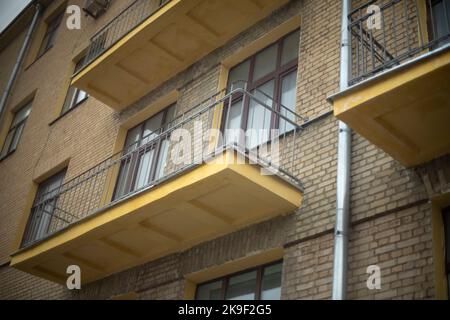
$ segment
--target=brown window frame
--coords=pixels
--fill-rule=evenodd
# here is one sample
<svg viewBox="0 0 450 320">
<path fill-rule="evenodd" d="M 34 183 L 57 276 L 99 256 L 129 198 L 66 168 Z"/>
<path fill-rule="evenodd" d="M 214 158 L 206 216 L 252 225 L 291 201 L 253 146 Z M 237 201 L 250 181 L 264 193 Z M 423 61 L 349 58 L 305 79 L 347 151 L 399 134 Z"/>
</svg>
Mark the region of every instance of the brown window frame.
<svg viewBox="0 0 450 320">
<path fill-rule="evenodd" d="M 195 300 L 198 300 L 198 291 L 201 286 L 207 285 L 215 282 L 222 281 L 220 297 L 220 300 L 225 300 L 227 292 L 229 280 L 234 277 L 247 273 L 254 271 L 258 272 L 257 273 L 256 278 L 256 282 L 255 297 L 254 301 L 258 301 L 261 300 L 263 275 L 263 272 L 266 268 L 280 264 L 283 265 L 283 260 L 277 260 L 279 261 L 272 262 L 247 269 L 221 277 L 205 282 L 201 283 L 196 286 L 195 296 Z"/>
<path fill-rule="evenodd" d="M 270 81 L 274 80 L 274 95 L 272 98 L 274 102 L 275 111 L 280 112 L 281 106 L 281 98 L 282 92 L 281 88 L 284 77 L 298 70 L 298 57 L 282 65 L 283 44 L 284 40 L 293 34 L 299 32 L 301 28 L 297 28 L 296 30 L 290 32 L 269 45 L 258 51 L 229 70 L 229 74 L 234 69 L 249 61 L 250 61 L 249 72 L 247 79 L 247 91 L 250 92 L 267 83 Z M 256 80 L 253 79 L 257 55 L 274 45 L 277 45 L 277 50 L 276 67 L 274 71 Z M 244 132 L 249 128 L 247 127 L 250 105 L 250 100 L 244 98 L 242 94 L 236 94 L 232 97 L 231 104 L 235 103 L 242 99 L 245 99 L 243 107 L 240 127 Z M 270 129 L 279 129 L 280 119 L 275 113 L 272 116 L 270 124 Z M 227 126 L 226 121 L 227 121 L 226 116 L 222 116 L 221 127 L 221 131 L 224 132 Z M 229 106 L 226 104 L 223 109 L 223 115 L 227 114 Z M 231 84 L 227 82 L 227 90 L 230 88 Z"/>
<path fill-rule="evenodd" d="M 16 151 L 19 144 L 28 119 L 31 113 L 33 100 L 31 100 L 24 105 L 15 112 L 14 111 L 14 116 L 12 120 L 10 129 L 9 129 L 2 147 L 0 151 L 0 155 L 2 154 L 6 146 L 8 149 L 7 151 L 0 159 L 0 161 L 4 160 Z M 25 108 L 29 108 L 28 115 L 23 119 L 16 124 L 12 125 L 14 122 L 17 116 L 21 111 L 25 109 Z M 18 135 L 16 146 L 12 149 L 15 138 L 19 131 L 19 137 Z M 8 138 L 12 132 L 14 132 L 8 146 L 7 146 Z"/>
<path fill-rule="evenodd" d="M 140 139 L 132 144 L 124 146 L 124 153 L 113 195 L 113 201 L 131 194 L 137 190 L 136 185 L 138 177 L 138 170 L 134 170 L 138 167 L 143 156 L 149 151 L 154 150 L 149 176 L 147 184 L 155 179 L 158 164 L 162 149 L 162 140 L 158 138 L 163 134 L 164 128 L 170 124 L 167 120 L 168 112 L 175 107 L 174 116 L 176 112 L 176 103 L 174 103 L 132 128 L 128 130 L 125 141 L 127 141 L 131 132 L 137 128 L 141 127 Z M 144 136 L 145 128 L 147 122 L 162 114 L 162 127 L 158 129 L 159 133 L 153 140 L 158 139 L 156 146 L 151 145 L 147 147 L 139 146 L 141 141 L 148 137 Z M 124 182 L 120 181 L 123 171 L 127 168 L 134 168 L 132 174 L 126 173 Z M 137 145 L 137 149 L 142 148 L 137 152 L 134 150 L 128 151 L 133 145 Z M 118 194 L 119 188 L 123 188 L 126 190 L 122 194 Z"/>
</svg>

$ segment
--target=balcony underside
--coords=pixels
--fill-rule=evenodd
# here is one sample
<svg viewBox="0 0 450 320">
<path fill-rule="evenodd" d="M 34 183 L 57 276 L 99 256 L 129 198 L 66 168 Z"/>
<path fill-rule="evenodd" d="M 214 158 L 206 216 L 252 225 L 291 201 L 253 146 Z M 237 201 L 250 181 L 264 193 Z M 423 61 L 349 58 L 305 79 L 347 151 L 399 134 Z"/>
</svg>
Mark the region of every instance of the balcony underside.
<svg viewBox="0 0 450 320">
<path fill-rule="evenodd" d="M 301 206 L 302 194 L 298 188 L 276 175 L 261 175 L 261 165 L 235 164 L 236 154 L 232 151 L 227 151 L 216 157 L 221 163 L 199 165 L 186 173 L 172 178 L 164 183 L 108 208 L 63 230 L 31 247 L 21 250 L 12 256 L 11 266 L 34 275 L 59 283 L 65 283 L 67 278 L 66 270 L 69 265 L 79 265 L 82 271 L 82 283 L 88 283 L 131 267 L 136 266 L 169 254 L 187 249 L 197 244 L 237 230 L 242 227 L 295 211 Z"/>
<path fill-rule="evenodd" d="M 266 16 L 289 0 L 172 0 L 100 56 L 74 77 L 72 84 L 116 110 L 121 110 L 146 94 L 215 49 L 221 46 L 235 36 Z"/>
<path fill-rule="evenodd" d="M 426 162 L 450 152 L 450 50 L 446 49 L 421 58 L 397 69 L 367 81 L 333 97 L 334 111 L 336 117 L 346 123 L 358 133 L 406 166 L 415 166 Z"/>
</svg>

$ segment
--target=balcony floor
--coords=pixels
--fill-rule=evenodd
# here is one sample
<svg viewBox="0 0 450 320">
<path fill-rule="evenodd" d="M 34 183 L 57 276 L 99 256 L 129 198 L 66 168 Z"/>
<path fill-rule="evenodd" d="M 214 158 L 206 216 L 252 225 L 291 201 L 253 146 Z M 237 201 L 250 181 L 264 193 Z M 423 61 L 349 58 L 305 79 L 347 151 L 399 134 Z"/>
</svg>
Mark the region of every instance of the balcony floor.
<svg viewBox="0 0 450 320">
<path fill-rule="evenodd" d="M 174 177 L 162 184 L 149 189 L 79 222 L 32 246 L 15 253 L 12 257 L 11 266 L 34 275 L 59 283 L 65 283 L 67 265 L 80 265 L 82 272 L 82 283 L 88 283 L 115 273 L 156 259 L 160 257 L 187 249 L 202 242 L 230 233 L 248 225 L 256 223 L 281 215 L 291 213 L 300 207 L 302 198 L 300 189 L 276 175 L 261 175 L 261 165 L 236 164 L 236 153 L 230 150 L 214 158 L 220 163 L 199 165 L 187 172 Z"/>
</svg>

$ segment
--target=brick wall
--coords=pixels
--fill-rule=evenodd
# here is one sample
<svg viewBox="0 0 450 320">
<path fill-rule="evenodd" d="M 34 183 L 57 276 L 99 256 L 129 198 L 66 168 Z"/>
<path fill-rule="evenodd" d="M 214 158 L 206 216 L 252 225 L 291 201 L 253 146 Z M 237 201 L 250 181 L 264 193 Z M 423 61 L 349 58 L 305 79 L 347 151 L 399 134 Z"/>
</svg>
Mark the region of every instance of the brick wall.
<svg viewBox="0 0 450 320">
<path fill-rule="evenodd" d="M 32 112 L 17 153 L 0 164 L 0 200 L 1 229 L 0 250 L 0 298 L 17 299 L 21 298 L 106 299 L 131 292 L 138 292 L 140 299 L 180 299 L 184 296 L 185 275 L 274 248 L 284 248 L 282 297 L 286 299 L 327 299 L 331 297 L 333 234 L 335 210 L 336 152 L 338 125 L 325 98 L 339 90 L 339 73 L 340 2 L 334 0 L 318 1 L 294 1 L 243 33 L 141 99 L 120 114 L 92 99 L 52 125 L 48 125 L 52 120 L 51 111 L 55 108 L 56 92 L 61 91 L 64 76 L 60 70 L 65 70 L 72 56 L 87 40 L 90 32 L 97 29 L 121 8 L 115 4 L 99 22 L 87 21 L 89 31 L 75 35 L 62 29 L 57 40 L 59 44 L 21 75 L 9 107 L 13 107 L 26 93 L 38 88 Z M 295 15 L 301 15 L 302 20 L 298 76 L 297 113 L 312 119 L 327 112 L 325 117 L 310 124 L 300 136 L 301 144 L 295 161 L 288 169 L 300 178 L 305 185 L 303 206 L 295 213 L 243 229 L 237 232 L 109 277 L 85 286 L 81 292 L 72 293 L 61 287 L 11 269 L 7 265 L 10 250 L 32 181 L 65 160 L 70 159 L 68 175 L 73 177 L 111 155 L 120 124 L 148 106 L 153 101 L 176 88 L 181 95 L 177 105 L 178 112 L 186 111 L 215 92 L 218 82 L 220 62 L 276 26 Z M 406 169 L 355 133 L 353 137 L 351 202 L 352 222 L 349 257 L 349 297 L 353 299 L 364 298 L 434 298 L 433 259 L 431 253 L 431 210 L 422 181 L 414 170 Z M 371 292 L 366 287 L 366 267 L 371 264 L 378 264 L 382 269 L 382 291 Z"/>
</svg>

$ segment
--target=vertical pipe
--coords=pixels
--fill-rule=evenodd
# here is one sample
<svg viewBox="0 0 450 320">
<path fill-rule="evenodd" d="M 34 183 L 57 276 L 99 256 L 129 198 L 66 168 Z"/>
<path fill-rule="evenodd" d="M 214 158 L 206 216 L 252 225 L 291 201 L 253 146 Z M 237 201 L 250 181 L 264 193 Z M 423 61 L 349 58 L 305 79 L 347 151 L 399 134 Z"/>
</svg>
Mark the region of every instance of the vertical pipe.
<svg viewBox="0 0 450 320">
<path fill-rule="evenodd" d="M 35 13 L 26 35 L 22 46 L 9 79 L 0 103 L 0 122 L 3 116 L 7 101 L 11 93 L 12 88 L 19 71 L 24 58 L 31 39 L 31 37 L 37 24 L 37 22 L 41 12 L 41 6 L 38 1 L 35 5 Z"/>
<path fill-rule="evenodd" d="M 348 236 L 349 223 L 350 183 L 351 129 L 344 123 L 339 121 L 338 153 L 337 166 L 336 213 L 336 218 L 334 248 L 333 275 L 333 283 L 332 300 L 345 300 L 347 288 L 347 258 Z M 351 47 L 348 27 L 348 15 L 350 11 L 350 0 L 342 0 L 341 44 L 340 81 L 340 91 L 347 89 L 349 80 Z"/>
</svg>

